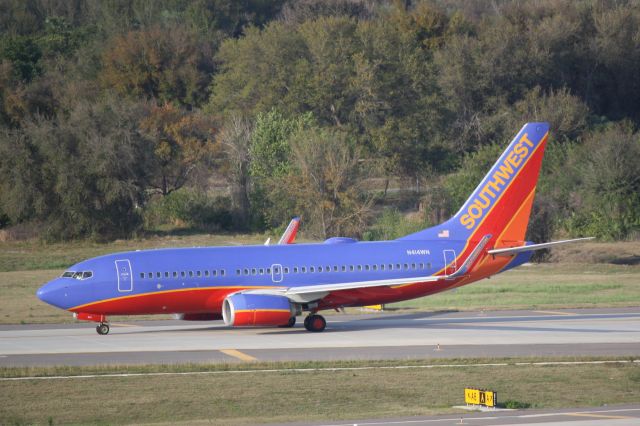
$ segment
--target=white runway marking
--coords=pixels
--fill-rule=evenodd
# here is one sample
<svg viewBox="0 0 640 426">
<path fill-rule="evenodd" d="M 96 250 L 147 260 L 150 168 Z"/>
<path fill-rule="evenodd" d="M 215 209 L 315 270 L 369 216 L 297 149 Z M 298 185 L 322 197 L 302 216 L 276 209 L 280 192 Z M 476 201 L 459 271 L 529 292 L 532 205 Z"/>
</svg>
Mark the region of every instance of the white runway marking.
<svg viewBox="0 0 640 426">
<path fill-rule="evenodd" d="M 508 365 L 523 366 L 583 365 L 600 364 L 640 364 L 640 359 L 633 360 L 599 360 L 601 361 L 540 362 L 496 363 L 458 364 L 401 365 L 402 366 L 396 366 L 341 367 L 329 368 L 275 369 L 237 370 L 219 371 L 166 372 L 134 373 L 123 373 L 80 375 L 56 376 L 40 376 L 18 377 L 0 378 L 0 381 L 47 380 L 68 379 L 108 378 L 121 377 L 176 376 L 236 374 L 294 372 L 302 373 L 313 372 L 330 372 L 351 371 L 374 370 L 415 369 L 448 368 L 483 367 L 510 366 Z"/>
</svg>

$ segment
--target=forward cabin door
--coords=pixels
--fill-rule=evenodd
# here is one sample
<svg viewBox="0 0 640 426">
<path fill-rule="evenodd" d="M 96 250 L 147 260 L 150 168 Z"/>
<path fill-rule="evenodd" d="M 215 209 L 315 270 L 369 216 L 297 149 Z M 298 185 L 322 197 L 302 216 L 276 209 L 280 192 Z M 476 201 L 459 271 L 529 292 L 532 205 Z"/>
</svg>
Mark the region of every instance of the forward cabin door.
<svg viewBox="0 0 640 426">
<path fill-rule="evenodd" d="M 130 262 L 127 258 L 123 260 L 116 260 L 115 264 L 117 272 L 118 290 L 120 292 L 131 292 L 133 289 L 133 282 L 131 266 Z"/>
<path fill-rule="evenodd" d="M 281 264 L 272 264 L 271 270 L 272 272 L 272 280 L 275 284 L 276 283 L 282 282 L 283 278 L 283 269 Z"/>
<path fill-rule="evenodd" d="M 443 250 L 444 259 L 445 265 L 445 275 L 453 274 L 457 269 L 456 261 L 456 257 L 455 250 Z"/>
</svg>

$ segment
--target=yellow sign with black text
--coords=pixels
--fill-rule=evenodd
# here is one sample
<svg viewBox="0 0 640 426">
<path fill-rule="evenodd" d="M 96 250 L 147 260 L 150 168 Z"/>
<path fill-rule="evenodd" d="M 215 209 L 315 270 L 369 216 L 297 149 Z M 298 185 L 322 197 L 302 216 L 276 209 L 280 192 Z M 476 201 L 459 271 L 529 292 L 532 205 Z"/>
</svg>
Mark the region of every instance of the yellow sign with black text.
<svg viewBox="0 0 640 426">
<path fill-rule="evenodd" d="M 465 403 L 472 405 L 481 405 L 489 407 L 495 407 L 497 403 L 497 393 L 492 391 L 469 388 L 465 388 Z"/>
</svg>

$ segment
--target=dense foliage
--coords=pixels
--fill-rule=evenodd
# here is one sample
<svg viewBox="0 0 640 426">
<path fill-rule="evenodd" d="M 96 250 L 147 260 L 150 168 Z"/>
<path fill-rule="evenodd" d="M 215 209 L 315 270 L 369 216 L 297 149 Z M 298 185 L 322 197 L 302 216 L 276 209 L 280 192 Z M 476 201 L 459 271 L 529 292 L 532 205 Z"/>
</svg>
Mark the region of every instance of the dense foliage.
<svg viewBox="0 0 640 426">
<path fill-rule="evenodd" d="M 528 236 L 543 241 L 556 234 L 591 235 L 612 239 L 638 238 L 640 227 L 640 3 L 632 1 L 556 0 L 519 1 L 395 0 L 121 0 L 107 1 L 7 0 L 0 2 L 0 227 L 31 229 L 33 235 L 49 239 L 128 237 L 142 231 L 187 227 L 210 230 L 231 229 L 258 230 L 279 227 L 295 214 L 302 215 L 306 229 L 317 238 L 337 234 L 389 239 L 446 218 L 457 209 L 521 125 L 528 120 L 549 120 L 552 131 Z"/>
</svg>

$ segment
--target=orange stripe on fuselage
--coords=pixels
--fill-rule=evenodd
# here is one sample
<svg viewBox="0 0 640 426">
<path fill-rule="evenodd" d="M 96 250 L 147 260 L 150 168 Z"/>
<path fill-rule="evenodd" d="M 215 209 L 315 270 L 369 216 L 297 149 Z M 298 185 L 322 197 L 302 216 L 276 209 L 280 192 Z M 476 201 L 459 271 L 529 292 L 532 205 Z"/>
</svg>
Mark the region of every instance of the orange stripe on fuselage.
<svg viewBox="0 0 640 426">
<path fill-rule="evenodd" d="M 275 288 L 264 286 L 227 286 L 223 287 L 205 287 L 178 289 L 144 293 L 122 296 L 79 305 L 68 310 L 72 312 L 97 313 L 108 315 L 127 315 L 173 313 L 182 313 L 221 312 L 222 302 L 227 295 L 240 291 L 250 289 Z"/>
</svg>

